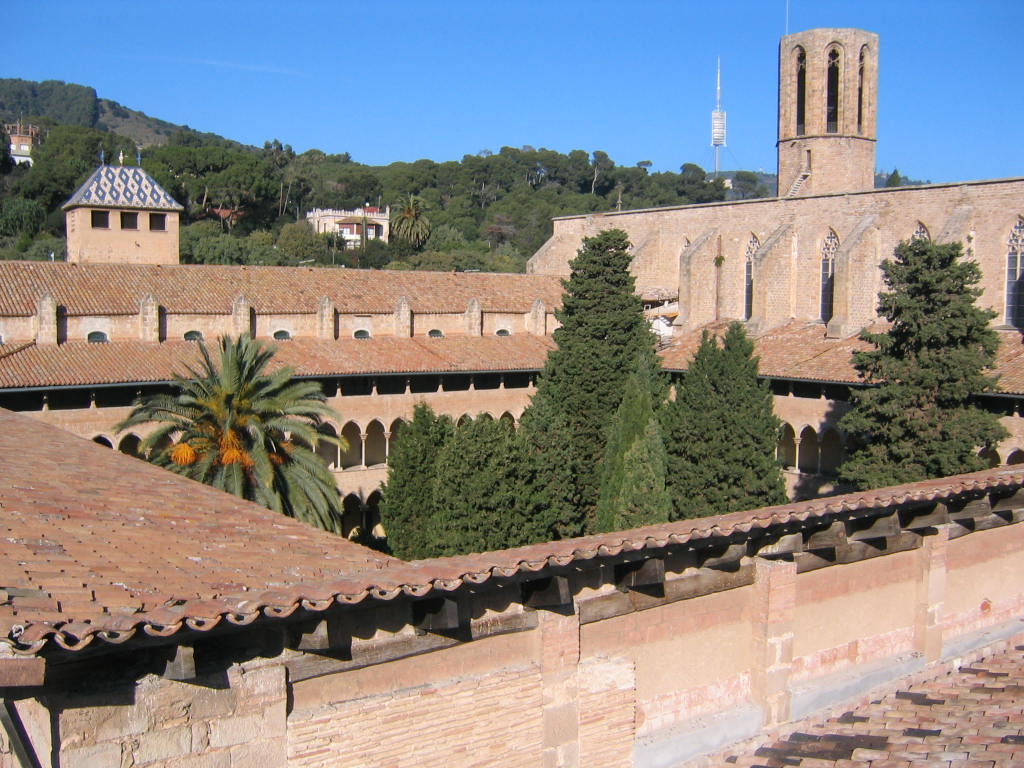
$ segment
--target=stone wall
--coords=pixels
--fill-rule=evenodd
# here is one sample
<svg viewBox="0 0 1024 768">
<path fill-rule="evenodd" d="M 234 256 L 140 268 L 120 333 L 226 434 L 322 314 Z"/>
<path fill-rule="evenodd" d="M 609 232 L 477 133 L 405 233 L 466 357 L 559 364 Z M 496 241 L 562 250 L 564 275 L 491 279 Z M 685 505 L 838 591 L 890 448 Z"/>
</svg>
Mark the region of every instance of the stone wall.
<svg viewBox="0 0 1024 768">
<path fill-rule="evenodd" d="M 236 630 L 236 639 L 191 637 L 197 674 L 184 681 L 129 671 L 150 651 L 135 651 L 120 668 L 60 688 L 61 666 L 48 661 L 46 692 L 16 702 L 32 744 L 45 756 L 58 752 L 61 768 L 101 765 L 165 768 L 172 766 L 437 766 L 608 766 L 670 768 L 757 733 L 954 660 L 981 646 L 1020 634 L 1024 592 L 1017 577 L 1024 565 L 1024 501 L 1005 493 L 877 510 L 867 517 L 847 514 L 774 529 L 738 548 L 734 542 L 655 550 L 636 558 L 578 561 L 572 568 L 533 574 L 566 590 L 521 591 L 515 583 L 485 583 L 451 596 L 460 603 L 459 628 L 416 623 L 401 602 L 332 609 L 325 633 L 273 634 L 284 620 Z M 15 765 L 8 752 L 0 766 Z"/>
</svg>

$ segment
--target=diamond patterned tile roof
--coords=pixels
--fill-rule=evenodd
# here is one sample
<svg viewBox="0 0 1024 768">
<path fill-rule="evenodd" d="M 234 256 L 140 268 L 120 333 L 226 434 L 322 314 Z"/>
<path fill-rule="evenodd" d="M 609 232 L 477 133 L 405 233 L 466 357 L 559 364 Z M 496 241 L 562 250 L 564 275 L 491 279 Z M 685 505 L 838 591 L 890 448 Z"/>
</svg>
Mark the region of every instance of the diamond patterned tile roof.
<svg viewBox="0 0 1024 768">
<path fill-rule="evenodd" d="M 73 194 L 63 207 L 64 210 L 80 206 L 87 206 L 182 211 L 183 207 L 177 202 L 141 167 L 101 165 L 92 174 Z"/>
</svg>

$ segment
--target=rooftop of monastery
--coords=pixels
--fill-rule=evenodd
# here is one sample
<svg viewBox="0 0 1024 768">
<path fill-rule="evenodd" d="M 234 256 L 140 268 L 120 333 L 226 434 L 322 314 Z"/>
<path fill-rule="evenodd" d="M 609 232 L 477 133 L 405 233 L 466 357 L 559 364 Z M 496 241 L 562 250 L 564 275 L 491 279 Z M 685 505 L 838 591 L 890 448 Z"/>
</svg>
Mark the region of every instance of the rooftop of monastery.
<svg viewBox="0 0 1024 768">
<path fill-rule="evenodd" d="M 838 514 L 859 513 L 998 489 L 1014 490 L 1024 485 L 1024 468 L 998 468 L 955 477 L 754 510 L 480 554 L 411 562 L 394 559 L 54 428 L 6 411 L 0 411 L 0 495 L 4 533 L 0 541 L 0 634 L 14 641 L 21 652 L 83 649 L 97 639 L 115 644 L 146 636 L 169 637 L 180 631 L 208 631 L 222 623 L 229 626 L 287 617 L 300 608 L 321 613 L 332 606 L 435 594 L 630 552 L 656 552 L 672 546 L 712 539 L 731 541 L 754 532 Z"/>
<path fill-rule="evenodd" d="M 64 210 L 84 206 L 106 208 L 122 208 L 148 210 L 182 211 L 183 207 L 142 168 L 122 165 L 116 166 L 104 164 L 98 167 L 81 186 L 77 189 L 63 206 Z"/>
<path fill-rule="evenodd" d="M 345 338 L 336 340 L 300 338 L 278 343 L 270 369 L 290 365 L 297 376 L 322 376 L 413 373 L 470 373 L 538 370 L 543 367 L 547 354 L 554 345 L 549 337 L 521 334 L 507 337 L 379 337 L 365 340 Z M 187 375 L 186 366 L 195 366 L 199 359 L 196 343 L 188 341 L 169 341 L 158 344 L 136 341 L 114 341 L 98 345 L 83 341 L 74 341 L 59 345 L 41 345 L 31 342 L 0 347 L 0 388 L 65 387 L 127 383 L 151 383 L 171 381 L 176 373 Z"/>
<path fill-rule="evenodd" d="M 996 652 L 930 680 L 900 687 L 887 695 L 826 719 L 819 715 L 788 729 L 784 735 L 742 752 L 738 751 L 724 759 L 723 765 L 739 768 L 883 768 L 927 768 L 934 765 L 949 768 L 990 768 L 1024 765 L 1024 700 L 1019 693 L 1024 689 L 1024 646 L 1015 646 Z"/>
<path fill-rule="evenodd" d="M 39 299 L 48 294 L 72 316 L 136 314 L 141 299 L 150 294 L 167 312 L 187 314 L 229 314 L 233 302 L 243 294 L 256 312 L 280 314 L 313 313 L 325 296 L 343 312 L 392 313 L 403 297 L 413 312 L 464 312 L 471 301 L 477 299 L 483 312 L 528 312 L 539 298 L 548 311 L 561 304 L 562 287 L 559 277 L 535 275 L 486 273 L 454 273 L 334 269 L 303 267 L 274 267 L 191 265 L 88 264 L 33 262 L 0 262 L 0 316 L 33 316 Z"/>
</svg>

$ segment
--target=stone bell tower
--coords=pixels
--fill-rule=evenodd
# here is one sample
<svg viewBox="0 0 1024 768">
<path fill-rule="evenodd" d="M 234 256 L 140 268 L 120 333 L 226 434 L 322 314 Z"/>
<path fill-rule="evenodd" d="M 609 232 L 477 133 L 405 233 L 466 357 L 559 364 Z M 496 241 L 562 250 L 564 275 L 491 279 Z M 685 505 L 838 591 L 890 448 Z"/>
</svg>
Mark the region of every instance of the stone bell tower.
<svg viewBox="0 0 1024 768">
<path fill-rule="evenodd" d="M 778 191 L 780 198 L 868 190 L 874 189 L 875 147 L 877 136 L 877 87 L 878 35 L 861 30 L 824 28 L 784 36 L 780 42 L 779 67 Z"/>
</svg>

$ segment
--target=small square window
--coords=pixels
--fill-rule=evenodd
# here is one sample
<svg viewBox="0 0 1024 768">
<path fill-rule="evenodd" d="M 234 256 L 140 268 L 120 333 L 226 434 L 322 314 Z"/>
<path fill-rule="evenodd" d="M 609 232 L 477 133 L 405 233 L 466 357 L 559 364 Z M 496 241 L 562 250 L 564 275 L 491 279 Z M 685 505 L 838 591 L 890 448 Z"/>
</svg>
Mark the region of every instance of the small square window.
<svg viewBox="0 0 1024 768">
<path fill-rule="evenodd" d="M 91 218 L 91 224 L 92 228 L 101 228 L 105 229 L 109 228 L 109 212 L 107 211 L 94 210 L 90 212 Z"/>
<path fill-rule="evenodd" d="M 149 213 L 149 229 L 152 231 L 166 231 L 166 214 L 160 213 Z"/>
<path fill-rule="evenodd" d="M 123 230 L 138 230 L 138 213 L 134 212 L 120 212 L 120 228 Z"/>
</svg>

